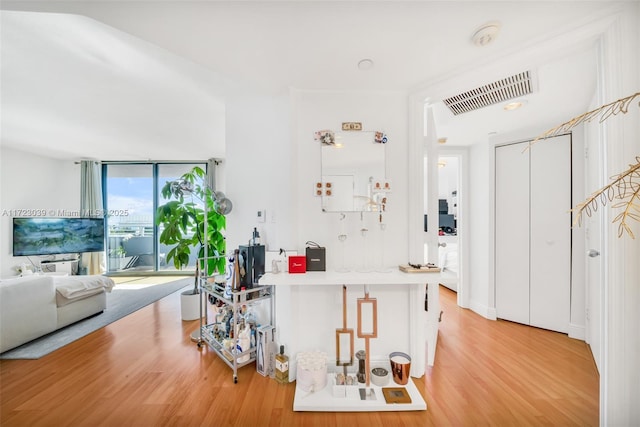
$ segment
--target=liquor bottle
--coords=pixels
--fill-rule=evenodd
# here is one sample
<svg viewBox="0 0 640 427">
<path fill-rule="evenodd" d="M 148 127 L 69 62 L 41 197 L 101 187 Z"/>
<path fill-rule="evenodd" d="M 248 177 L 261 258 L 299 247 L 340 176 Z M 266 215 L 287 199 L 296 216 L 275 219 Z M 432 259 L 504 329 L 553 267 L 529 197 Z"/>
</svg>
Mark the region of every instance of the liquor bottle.
<svg viewBox="0 0 640 427">
<path fill-rule="evenodd" d="M 276 358 L 276 369 L 275 378 L 278 383 L 285 384 L 289 383 L 289 357 L 284 354 L 284 345 L 280 345 L 280 353 L 276 355 L 275 360 Z"/>
<path fill-rule="evenodd" d="M 240 268 L 239 261 L 239 251 L 237 248 L 234 252 L 234 261 L 233 265 L 234 267 L 233 274 L 233 278 L 232 291 L 235 292 L 239 292 L 241 288 Z"/>
<path fill-rule="evenodd" d="M 259 245 L 260 243 L 260 235 L 255 226 L 252 235 L 252 245 Z"/>
</svg>

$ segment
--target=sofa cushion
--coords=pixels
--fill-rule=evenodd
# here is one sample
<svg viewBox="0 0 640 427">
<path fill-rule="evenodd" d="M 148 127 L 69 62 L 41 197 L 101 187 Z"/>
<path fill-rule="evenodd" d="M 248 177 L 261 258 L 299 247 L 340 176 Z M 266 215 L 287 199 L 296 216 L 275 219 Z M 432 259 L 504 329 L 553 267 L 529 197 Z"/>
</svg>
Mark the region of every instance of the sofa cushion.
<svg viewBox="0 0 640 427">
<path fill-rule="evenodd" d="M 82 299 L 103 292 L 110 292 L 115 285 L 112 279 L 101 275 L 91 275 L 89 276 L 62 276 L 54 277 L 54 282 L 57 293 L 56 299 L 59 307 L 65 305 L 78 299 Z"/>
<path fill-rule="evenodd" d="M 72 300 L 73 303 L 58 307 L 57 312 L 57 327 L 59 328 L 79 321 L 95 314 L 103 312 L 106 308 L 106 294 L 103 289 L 101 292 L 95 295 L 89 296 L 79 300 Z"/>
<path fill-rule="evenodd" d="M 103 288 L 96 288 L 94 289 L 90 289 L 85 292 L 79 293 L 74 294 L 70 299 L 65 297 L 64 295 L 59 292 L 56 292 L 56 304 L 58 308 L 63 307 L 69 304 L 88 298 L 90 298 L 98 294 L 106 293 Z"/>
<path fill-rule="evenodd" d="M 28 276 L 20 278 L 0 280 L 0 353 L 55 330 L 57 323 L 57 317 L 54 285 L 52 276 Z"/>
</svg>

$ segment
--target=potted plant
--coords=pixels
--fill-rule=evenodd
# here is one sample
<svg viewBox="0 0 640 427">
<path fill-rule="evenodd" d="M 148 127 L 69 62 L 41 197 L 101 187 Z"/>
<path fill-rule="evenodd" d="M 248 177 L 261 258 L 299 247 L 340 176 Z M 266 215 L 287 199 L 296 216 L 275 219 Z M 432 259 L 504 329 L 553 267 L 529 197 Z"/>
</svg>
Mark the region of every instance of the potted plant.
<svg viewBox="0 0 640 427">
<path fill-rule="evenodd" d="M 206 172 L 200 167 L 196 166 L 176 180 L 166 182 L 161 191 L 162 197 L 168 201 L 157 209 L 157 225 L 164 227 L 159 238 L 159 242 L 173 247 L 166 254 L 166 263 L 172 262 L 176 269 L 181 270 L 188 266 L 190 257 L 193 251 L 197 251 L 197 256 L 200 261 L 199 270 L 206 271 L 206 275 L 212 275 L 217 272 L 224 273 L 226 261 L 225 256 L 226 243 L 222 232 L 226 225 L 226 219 L 219 206 L 221 193 L 216 193 L 206 185 Z M 191 295 L 195 295 L 199 293 L 196 279 Z M 206 270 L 203 260 L 205 253 L 205 243 L 207 250 Z M 205 232 L 205 204 L 206 206 L 207 229 Z"/>
<path fill-rule="evenodd" d="M 112 271 L 121 270 L 126 266 L 125 259 L 126 253 L 123 247 L 120 245 L 116 247 L 109 250 L 109 270 Z"/>
</svg>

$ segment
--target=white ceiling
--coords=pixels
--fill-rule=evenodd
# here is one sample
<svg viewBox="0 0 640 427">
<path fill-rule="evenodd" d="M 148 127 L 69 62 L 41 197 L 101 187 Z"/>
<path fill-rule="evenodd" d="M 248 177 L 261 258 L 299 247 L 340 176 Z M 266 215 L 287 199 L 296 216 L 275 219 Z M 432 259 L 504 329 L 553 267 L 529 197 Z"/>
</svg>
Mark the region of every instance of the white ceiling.
<svg viewBox="0 0 640 427">
<path fill-rule="evenodd" d="M 468 145 L 486 137 L 488 132 L 512 132 L 536 123 L 553 123 L 584 111 L 593 95 L 595 84 L 595 41 L 591 32 L 582 30 L 617 6 L 611 1 L 569 1 L 539 2 L 381 1 L 377 2 L 309 1 L 264 1 L 252 2 L 120 1 L 2 2 L 2 144 L 62 158 L 137 159 L 199 159 L 224 155 L 224 99 L 243 92 L 270 95 L 286 94 L 289 88 L 316 90 L 391 90 L 424 95 L 434 106 L 439 136 L 447 136 L 450 145 Z M 525 70 L 532 69 L 538 88 L 524 108 L 509 113 L 496 106 L 453 117 L 438 100 Z M 500 21 L 502 30 L 493 44 L 477 48 L 469 38 L 480 25 L 490 21 Z M 355 64 L 364 57 L 374 60 L 373 70 L 360 71 Z"/>
</svg>

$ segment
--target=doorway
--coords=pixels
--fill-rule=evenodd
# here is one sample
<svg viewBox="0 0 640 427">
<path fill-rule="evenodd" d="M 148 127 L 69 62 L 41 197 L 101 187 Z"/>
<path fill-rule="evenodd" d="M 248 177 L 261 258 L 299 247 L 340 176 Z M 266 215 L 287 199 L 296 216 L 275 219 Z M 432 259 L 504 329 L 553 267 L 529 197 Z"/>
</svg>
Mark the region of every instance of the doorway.
<svg viewBox="0 0 640 427">
<path fill-rule="evenodd" d="M 458 305 L 464 308 L 469 308 L 470 304 L 465 285 L 465 278 L 467 277 L 469 257 L 468 252 L 468 234 L 466 230 L 468 222 L 468 198 L 467 194 L 469 169 L 468 162 L 468 149 L 464 147 L 451 147 L 439 146 L 438 150 L 437 175 L 438 179 L 437 190 L 437 209 L 434 209 L 438 216 L 437 256 L 429 258 L 429 249 L 428 240 L 425 232 L 424 249 L 424 264 L 430 259 L 442 269 L 440 276 L 440 284 L 456 292 Z M 429 186 L 425 185 L 424 205 L 425 219 L 425 231 L 427 227 L 428 197 L 427 191 Z M 425 156 L 424 169 L 426 180 L 428 163 Z"/>
<path fill-rule="evenodd" d="M 438 249 L 438 265 L 441 269 L 441 279 L 440 284 L 456 292 L 458 288 L 459 265 L 458 260 L 458 234 L 457 230 L 458 212 L 459 170 L 459 156 L 440 155 L 438 159 L 438 204 L 439 226 Z"/>
</svg>

